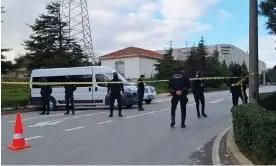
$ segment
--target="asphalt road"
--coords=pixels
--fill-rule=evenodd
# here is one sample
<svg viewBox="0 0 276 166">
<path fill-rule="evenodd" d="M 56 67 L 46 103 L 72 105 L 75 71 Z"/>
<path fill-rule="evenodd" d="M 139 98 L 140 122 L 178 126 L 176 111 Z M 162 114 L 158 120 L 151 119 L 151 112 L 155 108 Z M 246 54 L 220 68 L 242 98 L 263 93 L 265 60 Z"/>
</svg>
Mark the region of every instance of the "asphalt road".
<svg viewBox="0 0 276 166">
<path fill-rule="evenodd" d="M 190 156 L 200 149 L 211 140 L 222 130 L 228 127 L 231 123 L 231 95 L 228 91 L 205 93 L 207 118 L 197 118 L 196 113 L 195 104 L 192 96 L 189 96 L 190 100 L 187 106 L 187 117 L 185 129 L 180 128 L 180 110 L 177 111 L 175 128 L 170 128 L 170 97 L 159 97 L 151 104 L 144 104 L 146 111 L 138 112 L 136 108 L 123 110 L 123 118 L 118 117 L 116 109 L 113 119 L 108 117 L 109 113 L 107 109 L 98 109 L 77 111 L 76 115 L 63 115 L 64 112 L 53 112 L 49 115 L 39 116 L 37 112 L 27 113 L 22 114 L 22 119 L 24 127 L 24 135 L 31 148 L 15 151 L 11 151 L 5 147 L 12 141 L 15 115 L 6 115 L 1 117 L 2 131 L 1 153 L 2 152 L 2 165 L 95 165 L 141 165 L 139 164 L 148 165 L 154 164 L 161 165 L 168 165 L 183 164 L 188 162 Z M 269 86 L 260 88 L 261 92 L 275 91 L 276 87 Z"/>
</svg>

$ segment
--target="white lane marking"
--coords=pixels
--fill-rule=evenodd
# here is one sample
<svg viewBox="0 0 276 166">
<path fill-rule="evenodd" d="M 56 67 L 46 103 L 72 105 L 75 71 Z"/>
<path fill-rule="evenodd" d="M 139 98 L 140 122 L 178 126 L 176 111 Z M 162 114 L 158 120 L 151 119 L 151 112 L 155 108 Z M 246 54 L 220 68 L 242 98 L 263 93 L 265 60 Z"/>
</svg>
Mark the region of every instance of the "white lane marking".
<svg viewBox="0 0 276 166">
<path fill-rule="evenodd" d="M 212 164 L 215 165 L 221 165 L 219 154 L 220 143 L 222 138 L 232 126 L 231 124 L 230 126 L 225 129 L 219 133 L 214 141 L 214 143 L 212 149 Z"/>
<path fill-rule="evenodd" d="M 70 131 L 80 129 L 86 127 L 84 126 L 79 126 L 81 127 L 72 128 L 64 130 L 65 131 Z"/>
<path fill-rule="evenodd" d="M 39 122 L 34 125 L 28 126 L 29 127 L 37 127 L 50 126 L 55 125 L 63 121 L 64 120 L 59 120 L 55 121 L 51 121 L 43 122 Z"/>
<path fill-rule="evenodd" d="M 66 120 L 70 119 L 74 119 L 84 117 L 96 115 L 103 114 L 107 113 L 105 112 L 98 112 L 100 113 L 95 113 L 82 115 L 69 117 L 60 119 L 53 120 L 49 121 L 39 122 L 37 123 L 44 123 L 53 122 Z"/>
<path fill-rule="evenodd" d="M 211 103 L 212 103 L 212 104 L 220 102 L 224 100 L 224 98 L 222 98 L 208 102 Z"/>
<path fill-rule="evenodd" d="M 96 123 L 100 125 L 101 124 L 110 123 L 114 121 L 115 120 L 109 120 L 107 121 Z"/>
<path fill-rule="evenodd" d="M 29 140 L 39 138 L 43 137 L 44 136 L 33 136 L 35 137 L 30 137 L 25 139 L 25 140 Z"/>
<path fill-rule="evenodd" d="M 34 119 L 42 118 L 53 117 L 57 116 L 64 115 L 64 113 L 58 113 L 60 114 L 44 115 L 46 116 L 43 115 L 32 117 L 24 119 L 22 119 L 22 121 L 26 121 Z M 85 111 L 77 111 L 76 114 L 78 114 L 83 112 Z M 16 121 L 14 120 L 10 121 L 8 121 L 8 123 L 12 123 Z"/>
</svg>

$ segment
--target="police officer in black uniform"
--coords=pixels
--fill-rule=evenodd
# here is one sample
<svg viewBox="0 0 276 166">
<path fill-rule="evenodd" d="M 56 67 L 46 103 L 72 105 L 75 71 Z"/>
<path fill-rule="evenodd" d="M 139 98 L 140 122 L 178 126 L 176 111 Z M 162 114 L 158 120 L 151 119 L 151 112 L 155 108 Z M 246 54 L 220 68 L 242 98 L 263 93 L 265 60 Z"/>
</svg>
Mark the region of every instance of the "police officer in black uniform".
<svg viewBox="0 0 276 166">
<path fill-rule="evenodd" d="M 169 88 L 171 91 L 172 96 L 171 103 L 171 127 L 174 127 L 175 123 L 175 113 L 177 106 L 177 105 L 180 100 L 181 112 L 181 127 L 184 128 L 186 127 L 185 123 L 186 115 L 186 105 L 188 101 L 187 95 L 190 87 L 190 81 L 188 77 L 184 75 L 184 71 L 185 69 L 184 67 L 180 67 L 180 71 L 182 72 L 177 72 L 173 74 L 171 78 L 169 80 Z"/>
<path fill-rule="evenodd" d="M 249 79 L 250 78 L 246 77 L 246 74 L 242 74 L 243 79 L 242 82 L 242 91 L 243 95 L 242 93 L 243 99 L 243 100 L 245 104 L 248 103 L 248 97 L 246 93 L 246 90 L 249 83 Z"/>
<path fill-rule="evenodd" d="M 76 114 L 75 113 L 74 106 L 74 96 L 73 94 L 76 89 L 77 89 L 76 85 L 68 84 L 64 86 L 65 90 L 65 96 L 66 106 L 67 112 L 66 110 L 65 115 L 69 114 L 69 110 L 70 108 L 69 103 L 70 103 L 72 110 L 72 115 Z M 67 82 L 70 82 L 70 78 L 68 75 L 66 78 Z"/>
<path fill-rule="evenodd" d="M 119 117 L 123 117 L 122 113 L 121 112 L 122 102 L 121 98 L 124 92 L 124 87 L 122 81 L 118 78 L 118 75 L 115 71 L 113 74 L 113 79 L 109 82 L 120 82 L 122 83 L 109 83 L 108 85 L 108 89 L 107 93 L 109 94 L 110 108 L 110 113 L 109 117 L 113 117 L 113 112 L 115 99 L 117 100 L 119 113 L 118 115 Z"/>
<path fill-rule="evenodd" d="M 205 113 L 205 103 L 204 90 L 204 86 L 203 81 L 199 80 L 193 80 L 191 83 L 192 86 L 192 90 L 196 104 L 197 116 L 198 118 L 202 117 L 200 115 L 199 106 L 200 102 L 201 104 L 201 114 L 203 117 L 207 117 L 207 115 Z M 200 78 L 200 76 L 201 76 L 199 71 L 197 71 L 196 74 L 196 78 Z"/>
<path fill-rule="evenodd" d="M 138 111 L 142 111 L 145 109 L 142 107 L 143 101 L 145 88 L 143 80 L 144 80 L 145 76 L 143 75 L 142 74 L 138 80 L 137 79 L 138 91 L 137 89 L 138 97 Z"/>
<path fill-rule="evenodd" d="M 43 110 L 40 114 L 40 115 L 44 115 L 46 113 L 48 116 L 49 114 L 50 108 L 50 104 L 49 102 L 52 91 L 52 90 L 51 86 L 47 85 L 43 85 L 42 84 L 40 93 L 41 95 L 41 100 L 42 102 Z M 46 83 L 47 81 L 47 80 L 45 77 L 42 81 Z"/>
<path fill-rule="evenodd" d="M 243 99 L 242 98 L 242 94 L 241 85 L 236 84 L 241 80 L 238 78 L 229 78 L 227 84 L 226 84 L 229 88 L 230 86 L 230 93 L 232 93 L 232 101 L 233 107 L 238 105 L 239 98 Z M 230 73 L 230 77 L 239 77 L 240 75 L 238 71 L 235 71 Z"/>
</svg>

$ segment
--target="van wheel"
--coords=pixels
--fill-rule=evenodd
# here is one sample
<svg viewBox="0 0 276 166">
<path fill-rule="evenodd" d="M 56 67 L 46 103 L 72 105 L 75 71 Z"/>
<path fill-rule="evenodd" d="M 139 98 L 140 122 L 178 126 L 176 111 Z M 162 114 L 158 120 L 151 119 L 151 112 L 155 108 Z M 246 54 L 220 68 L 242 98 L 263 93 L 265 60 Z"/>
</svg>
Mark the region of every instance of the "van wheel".
<svg viewBox="0 0 276 166">
<path fill-rule="evenodd" d="M 148 104 L 150 104 L 152 100 L 146 100 L 144 101 Z"/>
<path fill-rule="evenodd" d="M 49 101 L 50 107 L 50 111 L 55 111 L 56 109 L 56 102 L 55 98 L 51 96 Z"/>
</svg>

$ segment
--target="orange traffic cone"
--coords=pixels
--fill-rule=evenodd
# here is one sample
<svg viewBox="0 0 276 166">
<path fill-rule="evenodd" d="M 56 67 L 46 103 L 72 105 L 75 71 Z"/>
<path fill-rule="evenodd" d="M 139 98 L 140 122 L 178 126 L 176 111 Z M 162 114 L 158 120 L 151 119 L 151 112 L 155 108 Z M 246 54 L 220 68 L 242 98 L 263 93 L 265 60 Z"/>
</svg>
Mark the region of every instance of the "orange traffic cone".
<svg viewBox="0 0 276 166">
<path fill-rule="evenodd" d="M 15 124 L 13 140 L 12 139 L 12 144 L 7 147 L 8 148 L 12 150 L 17 150 L 25 148 L 29 148 L 30 146 L 30 145 L 25 143 L 25 139 L 23 133 L 23 128 L 21 120 L 21 117 L 19 112 L 17 112 L 16 116 L 16 120 Z"/>
</svg>

